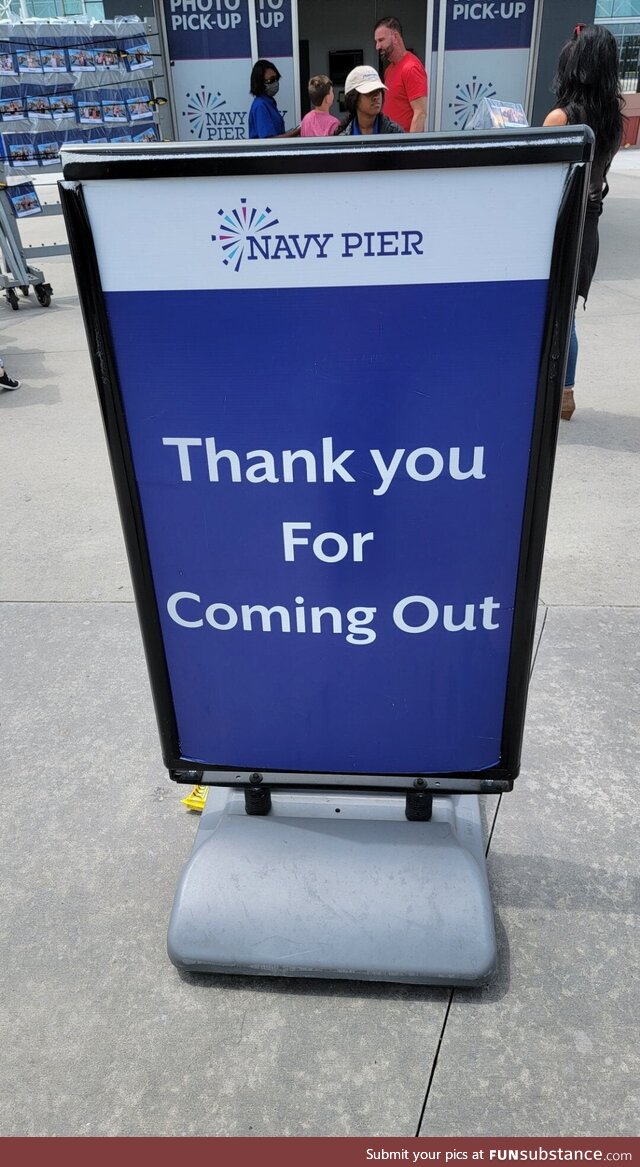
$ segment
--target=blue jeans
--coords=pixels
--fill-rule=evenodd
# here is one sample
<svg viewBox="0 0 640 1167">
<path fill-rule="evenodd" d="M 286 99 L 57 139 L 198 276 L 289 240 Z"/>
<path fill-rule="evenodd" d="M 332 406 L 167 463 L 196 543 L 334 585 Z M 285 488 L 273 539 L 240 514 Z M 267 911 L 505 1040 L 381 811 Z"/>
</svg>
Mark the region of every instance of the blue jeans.
<svg viewBox="0 0 640 1167">
<path fill-rule="evenodd" d="M 575 312 L 574 314 L 570 338 L 567 363 L 564 385 L 565 388 L 573 388 L 575 384 L 575 377 L 578 353 L 578 342 L 575 323 Z"/>
</svg>

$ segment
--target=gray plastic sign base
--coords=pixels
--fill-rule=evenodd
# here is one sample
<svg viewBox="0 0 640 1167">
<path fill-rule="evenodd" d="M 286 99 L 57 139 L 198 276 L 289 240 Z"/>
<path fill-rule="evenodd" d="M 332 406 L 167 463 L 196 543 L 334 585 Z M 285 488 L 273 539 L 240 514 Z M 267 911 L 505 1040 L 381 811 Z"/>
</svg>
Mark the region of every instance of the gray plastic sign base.
<svg viewBox="0 0 640 1167">
<path fill-rule="evenodd" d="M 434 797 L 431 822 L 407 822 L 404 797 L 380 793 L 272 792 L 272 811 L 264 817 L 246 815 L 243 791 L 211 787 L 191 855 L 181 875 L 169 924 L 168 953 L 174 965 L 189 972 L 332 978 L 471 987 L 485 985 L 496 967 L 496 942 L 477 795 Z"/>
</svg>

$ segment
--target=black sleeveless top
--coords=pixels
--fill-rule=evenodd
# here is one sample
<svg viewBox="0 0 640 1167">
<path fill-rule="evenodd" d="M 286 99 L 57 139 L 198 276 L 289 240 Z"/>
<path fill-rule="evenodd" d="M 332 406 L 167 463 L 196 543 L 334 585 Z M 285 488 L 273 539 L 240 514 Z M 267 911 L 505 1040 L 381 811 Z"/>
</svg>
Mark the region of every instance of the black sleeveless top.
<svg viewBox="0 0 640 1167">
<path fill-rule="evenodd" d="M 596 140 L 594 157 L 592 163 L 587 208 L 579 266 L 577 289 L 577 295 L 583 297 L 586 302 L 596 266 L 599 251 L 598 220 L 603 208 L 603 201 L 609 191 L 606 177 L 615 151 L 611 153 L 602 152 Z M 569 124 L 588 124 L 585 115 L 585 110 L 575 105 L 562 107 Z"/>
<path fill-rule="evenodd" d="M 599 203 L 601 210 L 602 201 L 608 191 L 606 177 L 615 151 L 608 153 L 599 148 L 596 140 L 594 157 L 592 163 L 589 196 L 589 202 Z M 563 108 L 569 124 L 588 124 L 585 110 L 577 105 L 572 104 Z"/>
</svg>

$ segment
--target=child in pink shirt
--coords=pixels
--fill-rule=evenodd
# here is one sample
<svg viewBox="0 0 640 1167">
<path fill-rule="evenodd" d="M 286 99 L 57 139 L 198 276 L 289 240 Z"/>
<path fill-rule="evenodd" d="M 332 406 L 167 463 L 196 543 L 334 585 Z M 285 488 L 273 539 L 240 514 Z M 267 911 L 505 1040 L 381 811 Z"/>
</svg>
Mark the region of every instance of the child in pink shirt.
<svg viewBox="0 0 640 1167">
<path fill-rule="evenodd" d="M 324 75 L 319 75 L 311 78 L 308 84 L 308 92 L 310 101 L 313 108 L 302 120 L 300 127 L 300 136 L 304 137 L 321 136 L 330 136 L 340 123 L 338 119 L 330 114 L 329 110 L 334 100 L 334 91 L 330 78 Z"/>
</svg>

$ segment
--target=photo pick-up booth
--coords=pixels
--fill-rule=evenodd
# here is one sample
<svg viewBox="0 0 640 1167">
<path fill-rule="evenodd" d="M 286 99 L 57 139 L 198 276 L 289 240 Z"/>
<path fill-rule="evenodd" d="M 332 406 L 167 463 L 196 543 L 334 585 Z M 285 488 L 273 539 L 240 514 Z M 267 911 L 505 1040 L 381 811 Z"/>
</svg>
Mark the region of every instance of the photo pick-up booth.
<svg viewBox="0 0 640 1167">
<path fill-rule="evenodd" d="M 62 196 L 134 583 L 165 763 L 176 782 L 212 786 L 175 900 L 169 931 L 169 956 L 190 970 L 479 985 L 492 974 L 497 955 L 478 794 L 509 792 L 518 773 L 547 513 L 592 143 L 588 128 L 188 145 L 78 147 L 65 150 Z"/>
</svg>

